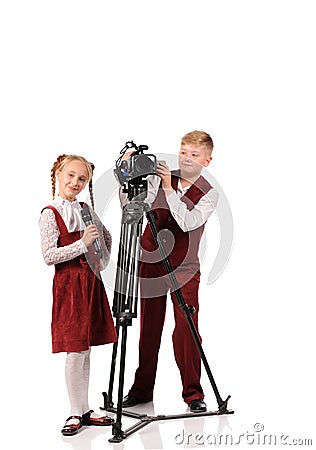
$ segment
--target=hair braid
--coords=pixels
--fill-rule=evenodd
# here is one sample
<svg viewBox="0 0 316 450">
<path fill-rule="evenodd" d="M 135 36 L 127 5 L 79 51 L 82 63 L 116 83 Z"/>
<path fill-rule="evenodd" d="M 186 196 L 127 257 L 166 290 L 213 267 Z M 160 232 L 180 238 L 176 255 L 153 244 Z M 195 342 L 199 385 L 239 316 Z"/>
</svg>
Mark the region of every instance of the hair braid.
<svg viewBox="0 0 316 450">
<path fill-rule="evenodd" d="M 90 198 L 92 209 L 94 209 L 94 203 L 93 188 L 93 184 L 91 179 L 89 182 L 89 188 Z"/>
<path fill-rule="evenodd" d="M 92 174 L 91 178 L 89 182 L 89 190 L 91 205 L 94 210 L 94 200 L 93 189 L 93 185 L 92 180 L 93 172 L 95 168 L 94 164 L 90 162 L 90 164 L 89 162 L 91 168 Z"/>
<path fill-rule="evenodd" d="M 59 167 L 61 163 L 65 158 L 67 155 L 65 154 L 61 154 L 63 155 L 58 156 L 57 160 L 55 161 L 51 170 L 51 174 L 52 190 L 52 195 L 53 201 L 55 197 L 56 185 L 56 171 Z"/>
</svg>

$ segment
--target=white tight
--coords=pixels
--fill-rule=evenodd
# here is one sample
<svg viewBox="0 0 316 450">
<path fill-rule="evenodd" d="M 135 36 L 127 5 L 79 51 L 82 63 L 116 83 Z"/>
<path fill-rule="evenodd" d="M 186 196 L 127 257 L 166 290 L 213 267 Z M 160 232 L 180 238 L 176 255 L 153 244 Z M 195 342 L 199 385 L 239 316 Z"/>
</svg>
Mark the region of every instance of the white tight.
<svg viewBox="0 0 316 450">
<path fill-rule="evenodd" d="M 89 411 L 88 395 L 90 367 L 90 349 L 82 352 L 73 352 L 67 353 L 66 361 L 65 374 L 71 410 L 70 411 L 70 415 L 76 415 L 80 416 Z"/>
</svg>

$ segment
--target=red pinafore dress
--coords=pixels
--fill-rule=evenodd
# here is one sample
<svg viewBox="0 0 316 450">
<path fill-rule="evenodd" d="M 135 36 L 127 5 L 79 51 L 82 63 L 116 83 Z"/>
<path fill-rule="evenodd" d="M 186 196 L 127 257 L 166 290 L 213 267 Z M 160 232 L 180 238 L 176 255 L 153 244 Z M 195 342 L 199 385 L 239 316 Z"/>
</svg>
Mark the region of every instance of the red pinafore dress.
<svg viewBox="0 0 316 450">
<path fill-rule="evenodd" d="M 55 265 L 55 272 L 53 284 L 53 300 L 51 329 L 52 335 L 52 353 L 63 352 L 78 352 L 87 350 L 92 346 L 116 342 L 117 336 L 105 289 L 100 276 L 96 276 L 83 254 L 70 260 Z M 69 232 L 61 215 L 53 206 L 45 207 L 53 210 L 59 230 L 58 247 L 66 246 L 81 238 L 82 231 Z"/>
</svg>

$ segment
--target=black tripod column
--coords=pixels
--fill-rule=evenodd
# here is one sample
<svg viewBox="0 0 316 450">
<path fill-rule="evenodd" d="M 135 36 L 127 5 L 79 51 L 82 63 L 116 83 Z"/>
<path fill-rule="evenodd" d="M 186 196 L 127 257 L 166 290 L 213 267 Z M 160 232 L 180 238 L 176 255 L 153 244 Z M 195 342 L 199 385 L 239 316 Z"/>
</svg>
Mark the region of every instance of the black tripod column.
<svg viewBox="0 0 316 450">
<path fill-rule="evenodd" d="M 184 312 L 194 340 L 198 350 L 214 392 L 220 412 L 223 413 L 227 411 L 227 403 L 230 397 L 229 395 L 225 401 L 221 397 L 210 368 L 201 344 L 198 333 L 192 318 L 194 311 L 192 308 L 187 305 L 184 298 L 175 275 L 171 264 L 165 249 L 160 239 L 155 221 L 158 217 L 154 211 L 147 211 L 146 217 L 151 229 L 154 238 L 162 258 L 162 261 L 167 272 L 176 296 L 179 306 Z"/>
<path fill-rule="evenodd" d="M 139 286 L 138 279 L 138 270 L 141 246 L 140 243 L 144 213 L 148 210 L 148 205 L 144 203 L 131 202 L 124 207 L 122 213 L 120 242 L 116 275 L 113 305 L 113 314 L 116 319 L 116 328 L 118 340 L 113 346 L 111 368 L 108 393 L 103 392 L 104 400 L 104 409 L 108 410 L 113 408 L 113 403 L 112 398 L 119 337 L 119 332 L 122 328 L 120 356 L 118 395 L 116 414 L 116 420 L 112 427 L 113 429 L 113 437 L 109 442 L 120 442 L 124 437 L 124 433 L 122 430 L 122 418 L 123 396 L 127 336 L 127 327 L 132 325 L 132 319 L 137 317 L 138 291 Z"/>
</svg>

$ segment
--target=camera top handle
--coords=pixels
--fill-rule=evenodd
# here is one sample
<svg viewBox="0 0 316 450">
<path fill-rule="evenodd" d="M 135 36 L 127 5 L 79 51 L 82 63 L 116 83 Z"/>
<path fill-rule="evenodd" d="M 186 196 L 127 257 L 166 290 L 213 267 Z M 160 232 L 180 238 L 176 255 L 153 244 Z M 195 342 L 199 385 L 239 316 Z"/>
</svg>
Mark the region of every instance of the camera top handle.
<svg viewBox="0 0 316 450">
<path fill-rule="evenodd" d="M 127 150 L 134 148 L 136 150 L 132 153 L 135 154 L 143 154 L 144 151 L 149 149 L 147 145 L 141 145 L 137 146 L 133 141 L 127 141 L 125 144 L 125 145 L 120 152 L 120 156 L 121 155 L 115 163 L 117 169 L 119 167 L 122 159 Z"/>
</svg>

